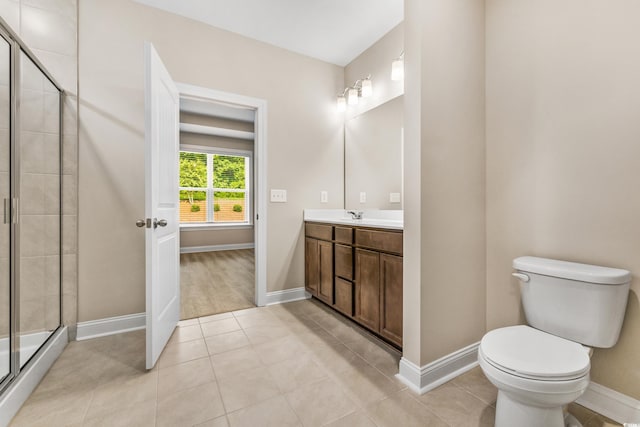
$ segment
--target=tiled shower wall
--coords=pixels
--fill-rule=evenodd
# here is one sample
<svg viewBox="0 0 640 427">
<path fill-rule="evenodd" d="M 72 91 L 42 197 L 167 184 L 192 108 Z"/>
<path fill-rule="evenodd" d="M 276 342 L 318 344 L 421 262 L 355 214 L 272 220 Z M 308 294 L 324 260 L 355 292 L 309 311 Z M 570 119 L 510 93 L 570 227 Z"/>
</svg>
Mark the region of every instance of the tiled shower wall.
<svg viewBox="0 0 640 427">
<path fill-rule="evenodd" d="M 62 303 L 63 307 L 62 316 L 63 324 L 69 326 L 71 339 L 75 338 L 77 318 L 77 199 L 77 162 L 78 156 L 77 95 L 78 91 L 77 56 L 77 0 L 0 0 L 0 16 L 21 38 L 49 72 L 65 90 L 65 98 L 63 112 L 62 183 Z M 21 313 L 22 318 L 28 313 Z"/>
<path fill-rule="evenodd" d="M 20 88 L 18 92 L 21 113 L 18 127 L 20 136 L 20 225 L 19 237 L 20 247 L 20 290 L 19 295 L 20 335 L 34 332 L 53 331 L 58 326 L 60 317 L 60 232 L 60 190 L 59 123 L 60 119 L 59 104 L 59 94 L 54 85 L 50 83 L 30 59 L 20 54 Z"/>
</svg>

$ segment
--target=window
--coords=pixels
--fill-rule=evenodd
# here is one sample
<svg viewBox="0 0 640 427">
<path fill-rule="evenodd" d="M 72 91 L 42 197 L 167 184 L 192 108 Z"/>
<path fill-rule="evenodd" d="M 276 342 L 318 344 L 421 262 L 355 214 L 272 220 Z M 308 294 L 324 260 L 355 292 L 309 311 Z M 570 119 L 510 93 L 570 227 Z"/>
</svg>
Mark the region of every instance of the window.
<svg viewBox="0 0 640 427">
<path fill-rule="evenodd" d="M 192 147 L 180 151 L 180 190 L 179 194 L 180 206 L 180 224 L 251 224 L 251 196 L 250 189 L 251 153 L 242 151 L 224 151 L 206 148 L 197 148 Z"/>
</svg>

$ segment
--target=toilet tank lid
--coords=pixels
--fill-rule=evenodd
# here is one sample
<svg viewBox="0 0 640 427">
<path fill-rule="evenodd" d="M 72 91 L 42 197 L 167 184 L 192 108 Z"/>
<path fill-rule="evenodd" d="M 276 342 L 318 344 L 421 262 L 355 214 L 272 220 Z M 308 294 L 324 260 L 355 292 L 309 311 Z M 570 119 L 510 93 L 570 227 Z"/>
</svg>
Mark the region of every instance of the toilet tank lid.
<svg viewBox="0 0 640 427">
<path fill-rule="evenodd" d="M 631 273 L 626 270 L 571 262 L 530 256 L 525 256 L 514 259 L 513 264 L 513 268 L 520 271 L 527 272 L 585 282 L 597 284 L 612 285 L 628 284 L 631 280 Z"/>
</svg>

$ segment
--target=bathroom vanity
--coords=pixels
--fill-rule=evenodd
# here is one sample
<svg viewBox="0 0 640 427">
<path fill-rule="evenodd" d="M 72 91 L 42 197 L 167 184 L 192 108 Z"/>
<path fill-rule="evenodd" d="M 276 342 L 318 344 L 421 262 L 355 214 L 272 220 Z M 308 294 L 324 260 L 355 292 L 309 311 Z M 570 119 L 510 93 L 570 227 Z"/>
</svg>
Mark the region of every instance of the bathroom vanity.
<svg viewBox="0 0 640 427">
<path fill-rule="evenodd" d="M 343 217 L 330 217 L 305 213 L 305 289 L 319 300 L 381 337 L 398 348 L 402 348 L 402 304 L 403 240 L 402 221 L 395 219 L 369 219 L 353 220 Z"/>
</svg>

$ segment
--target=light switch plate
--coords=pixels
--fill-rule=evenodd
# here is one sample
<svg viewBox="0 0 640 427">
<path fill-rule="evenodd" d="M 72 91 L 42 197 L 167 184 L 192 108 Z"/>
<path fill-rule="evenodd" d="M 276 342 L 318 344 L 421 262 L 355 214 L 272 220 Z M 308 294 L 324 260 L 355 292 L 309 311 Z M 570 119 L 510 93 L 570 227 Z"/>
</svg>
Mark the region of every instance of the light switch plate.
<svg viewBox="0 0 640 427">
<path fill-rule="evenodd" d="M 320 202 L 323 203 L 328 203 L 328 192 L 323 190 L 322 192 L 321 190 Z"/>
<path fill-rule="evenodd" d="M 360 192 L 360 194 L 359 199 L 360 203 L 366 203 L 366 192 Z"/>
<path fill-rule="evenodd" d="M 393 192 L 389 194 L 389 202 L 392 203 L 400 203 L 400 194 L 401 193 Z"/>
<path fill-rule="evenodd" d="M 283 203 L 287 202 L 287 192 L 286 190 L 276 189 L 271 189 L 270 196 L 270 201 L 276 203 Z"/>
</svg>

